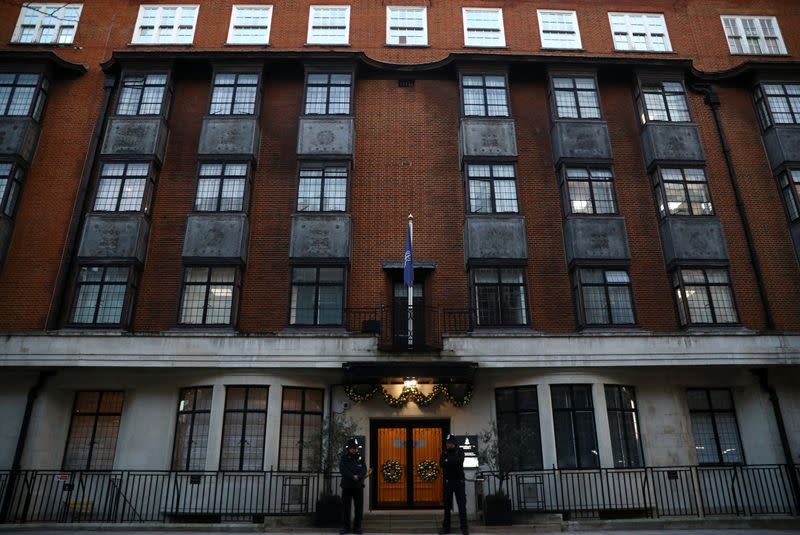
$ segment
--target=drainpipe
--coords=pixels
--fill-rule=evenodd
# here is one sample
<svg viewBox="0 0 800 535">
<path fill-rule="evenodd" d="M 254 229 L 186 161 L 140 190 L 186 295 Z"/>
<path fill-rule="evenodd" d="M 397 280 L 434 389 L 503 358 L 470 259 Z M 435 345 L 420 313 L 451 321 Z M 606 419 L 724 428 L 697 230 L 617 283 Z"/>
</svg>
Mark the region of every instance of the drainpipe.
<svg viewBox="0 0 800 535">
<path fill-rule="evenodd" d="M 107 76 L 104 82 L 104 98 L 100 114 L 97 120 L 90 144 L 89 150 L 74 205 L 73 213 L 67 235 L 67 241 L 63 252 L 45 325 L 45 330 L 54 330 L 58 328 L 61 309 L 66 298 L 69 285 L 67 280 L 74 260 L 74 252 L 77 242 L 82 219 L 87 207 L 89 183 L 97 160 L 97 155 L 109 108 L 112 94 L 117 82 L 116 77 Z"/>
<path fill-rule="evenodd" d="M 762 305 L 764 310 L 767 329 L 771 331 L 775 329 L 774 321 L 771 308 L 765 286 L 759 258 L 756 250 L 747 215 L 738 182 L 738 178 L 732 161 L 730 149 L 722 122 L 719 110 L 721 102 L 719 95 L 710 84 L 695 84 L 691 86 L 693 90 L 703 95 L 705 104 L 712 110 L 716 127 L 735 197 L 737 209 L 745 235 L 751 263 L 754 271 Z"/>
<path fill-rule="evenodd" d="M 764 368 L 750 370 L 758 379 L 762 390 L 768 394 L 774 413 L 784 454 L 789 472 L 789 477 L 793 490 L 796 511 L 800 512 L 800 482 L 792 454 L 783 418 L 779 399 L 776 390 L 768 381 L 768 370 Z"/>
<path fill-rule="evenodd" d="M 23 420 L 21 425 L 15 452 L 10 473 L 6 486 L 6 491 L 0 509 L 0 522 L 4 522 L 7 520 L 15 487 L 16 481 L 20 471 L 21 461 L 25 446 L 32 413 L 34 404 L 41 390 L 49 379 L 56 373 L 53 371 L 44 370 L 39 372 L 38 380 L 29 390 Z"/>
</svg>

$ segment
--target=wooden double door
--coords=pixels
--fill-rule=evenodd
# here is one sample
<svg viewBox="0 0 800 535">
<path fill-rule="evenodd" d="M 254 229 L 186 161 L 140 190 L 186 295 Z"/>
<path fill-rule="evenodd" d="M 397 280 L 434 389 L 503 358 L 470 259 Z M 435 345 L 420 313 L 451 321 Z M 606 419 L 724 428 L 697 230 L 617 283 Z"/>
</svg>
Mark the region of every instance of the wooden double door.
<svg viewBox="0 0 800 535">
<path fill-rule="evenodd" d="M 449 422 L 438 420 L 392 420 L 388 421 L 373 421 L 371 425 L 371 464 L 374 468 L 373 475 L 371 499 L 373 508 L 383 509 L 400 508 L 437 508 L 443 506 L 443 480 L 440 469 L 437 477 L 431 481 L 425 481 L 418 472 L 419 465 L 425 461 L 432 461 L 438 468 L 444 438 L 449 430 Z M 401 466 L 400 478 L 396 482 L 387 480 L 382 469 L 388 461 L 394 461 Z"/>
</svg>

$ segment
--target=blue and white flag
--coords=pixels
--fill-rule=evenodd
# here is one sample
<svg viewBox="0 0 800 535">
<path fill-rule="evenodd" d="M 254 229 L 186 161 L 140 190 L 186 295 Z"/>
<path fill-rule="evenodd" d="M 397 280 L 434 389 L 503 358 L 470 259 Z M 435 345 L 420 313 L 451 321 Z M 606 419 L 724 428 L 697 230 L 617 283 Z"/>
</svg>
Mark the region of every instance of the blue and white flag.
<svg viewBox="0 0 800 535">
<path fill-rule="evenodd" d="M 414 283 L 413 259 L 412 250 L 411 223 L 409 222 L 407 229 L 407 234 L 405 251 L 404 256 L 404 282 L 407 287 L 412 287 Z"/>
</svg>

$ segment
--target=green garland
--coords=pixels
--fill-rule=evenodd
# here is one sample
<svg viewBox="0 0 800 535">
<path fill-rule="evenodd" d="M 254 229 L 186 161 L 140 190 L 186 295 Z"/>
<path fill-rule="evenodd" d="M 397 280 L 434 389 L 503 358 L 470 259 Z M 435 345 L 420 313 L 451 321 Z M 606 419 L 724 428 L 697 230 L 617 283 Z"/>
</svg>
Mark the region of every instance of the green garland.
<svg viewBox="0 0 800 535">
<path fill-rule="evenodd" d="M 453 395 L 452 389 L 454 385 L 448 385 L 438 384 L 434 386 L 433 391 L 429 394 L 425 394 L 416 387 L 404 387 L 396 398 L 380 385 L 372 385 L 367 393 L 361 393 L 357 390 L 356 385 L 344 385 L 344 391 L 350 400 L 356 402 L 365 402 L 373 398 L 379 389 L 382 391 L 384 402 L 392 408 L 400 408 L 412 401 L 421 407 L 426 407 L 432 404 L 437 398 L 441 396 L 452 405 L 459 408 L 471 403 L 474 386 L 470 383 L 464 383 L 465 390 L 463 396 L 458 398 Z"/>
<path fill-rule="evenodd" d="M 440 471 L 438 465 L 432 460 L 428 459 L 419 463 L 417 467 L 417 473 L 421 479 L 425 482 L 432 482 L 436 480 L 439 476 Z"/>
<path fill-rule="evenodd" d="M 396 459 L 389 459 L 383 463 L 381 470 L 382 476 L 387 483 L 398 483 L 402 478 L 402 465 Z"/>
</svg>

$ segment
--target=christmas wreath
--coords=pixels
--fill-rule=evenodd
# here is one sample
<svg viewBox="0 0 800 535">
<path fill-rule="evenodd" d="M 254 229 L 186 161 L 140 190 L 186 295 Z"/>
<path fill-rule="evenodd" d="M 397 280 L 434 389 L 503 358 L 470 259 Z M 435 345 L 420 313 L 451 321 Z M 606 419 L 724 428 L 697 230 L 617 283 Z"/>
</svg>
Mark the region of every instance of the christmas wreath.
<svg viewBox="0 0 800 535">
<path fill-rule="evenodd" d="M 381 470 L 382 476 L 387 483 L 396 483 L 400 481 L 402 477 L 402 466 L 398 460 L 390 459 L 383 463 Z"/>
<path fill-rule="evenodd" d="M 423 461 L 418 464 L 417 469 L 417 473 L 421 479 L 425 482 L 432 482 L 436 480 L 439 476 L 439 466 L 432 460 L 428 459 Z"/>
</svg>

